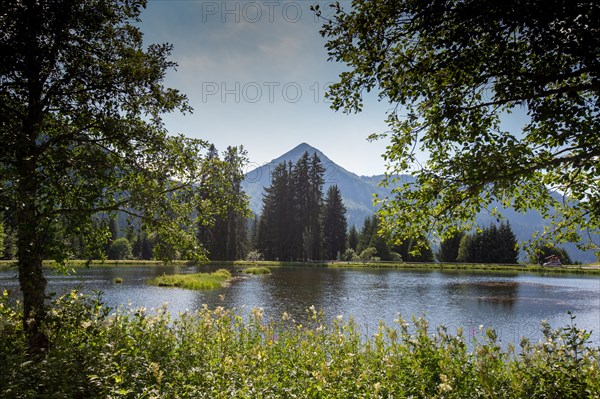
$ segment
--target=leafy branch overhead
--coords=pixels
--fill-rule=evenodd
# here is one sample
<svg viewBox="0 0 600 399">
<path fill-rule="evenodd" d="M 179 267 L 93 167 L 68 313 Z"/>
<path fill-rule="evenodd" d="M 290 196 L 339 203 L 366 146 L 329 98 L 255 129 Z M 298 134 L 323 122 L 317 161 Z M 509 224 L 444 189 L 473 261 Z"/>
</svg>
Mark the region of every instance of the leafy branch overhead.
<svg viewBox="0 0 600 399">
<path fill-rule="evenodd" d="M 573 2 L 564 0 L 540 1 L 437 1 L 355 0 L 347 10 L 337 3 L 332 5 L 332 17 L 325 20 L 321 34 L 328 39 L 326 46 L 330 60 L 346 64 L 349 68 L 331 88 L 328 94 L 336 110 L 359 112 L 362 108 L 362 94 L 373 90 L 394 106 L 386 118 L 391 130 L 385 158 L 389 161 L 388 183 L 394 182 L 394 175 L 409 171 L 414 172 L 416 183 L 394 189 L 392 198 L 381 199 L 384 231 L 399 239 L 416 236 L 418 232 L 429 231 L 443 237 L 471 228 L 475 215 L 483 209 L 495 214 L 494 199 L 521 212 L 533 208 L 540 210 L 551 222 L 542 234 L 560 241 L 580 241 L 592 248 L 600 226 L 600 49 L 600 3 L 590 1 Z M 524 126 L 508 129 L 503 123 L 513 111 L 526 114 Z M 429 158 L 414 171 L 421 153 Z M 318 16 L 327 14 L 315 6 Z"/>
</svg>

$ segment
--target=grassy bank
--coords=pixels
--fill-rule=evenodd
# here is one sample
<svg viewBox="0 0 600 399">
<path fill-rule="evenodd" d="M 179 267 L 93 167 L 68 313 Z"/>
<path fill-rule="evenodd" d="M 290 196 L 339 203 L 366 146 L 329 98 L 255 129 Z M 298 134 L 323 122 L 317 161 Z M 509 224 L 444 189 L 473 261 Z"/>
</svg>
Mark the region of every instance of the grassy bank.
<svg viewBox="0 0 600 399">
<path fill-rule="evenodd" d="M 501 271 L 526 272 L 544 274 L 575 274 L 600 275 L 600 264 L 580 265 L 568 265 L 560 267 L 545 267 L 536 265 L 516 264 L 511 265 L 501 264 L 476 264 L 454 263 L 421 263 L 399 262 L 346 262 L 338 261 L 324 262 L 320 261 L 310 262 L 252 261 L 235 261 L 231 262 L 215 261 L 209 264 L 220 266 L 260 267 L 303 266 L 350 268 L 359 268 L 363 267 L 432 270 Z M 89 262 L 82 260 L 72 260 L 67 263 L 66 268 L 96 267 L 156 266 L 165 265 L 163 261 L 133 260 L 108 260 L 102 261 L 98 260 Z M 0 271 L 16 267 L 16 261 L 0 260 Z M 171 261 L 167 265 L 195 265 L 195 263 L 188 261 Z M 55 263 L 51 261 L 44 261 L 44 267 L 52 267 Z"/>
<path fill-rule="evenodd" d="M 497 271 L 515 271 L 537 273 L 556 273 L 585 274 L 600 275 L 600 268 L 593 266 L 579 266 L 545 267 L 544 266 L 520 264 L 477 264 L 455 263 L 418 263 L 402 262 L 398 263 L 392 262 L 333 262 L 328 265 L 331 267 L 366 267 L 407 269 L 434 270 Z"/>
<path fill-rule="evenodd" d="M 149 284 L 157 286 L 182 288 L 198 290 L 213 289 L 223 287 L 231 277 L 231 274 L 228 270 L 220 269 L 212 273 L 181 274 L 167 275 L 160 276 L 148 281 Z"/>
<path fill-rule="evenodd" d="M 99 398 L 357 398 L 550 398 L 600 398 L 599 348 L 586 348 L 587 334 L 570 325 L 558 331 L 544 325 L 545 340 L 537 344 L 522 340 L 520 348 L 504 350 L 497 344 L 494 331 L 487 331 L 485 340 L 468 345 L 462 331 L 452 333 L 441 327 L 433 332 L 424 320 L 415 320 L 412 324 L 400 319 L 395 326 L 380 325 L 374 336 L 365 337 L 354 322 L 336 317 L 328 324 L 316 310 L 309 309 L 310 321 L 305 325 L 297 325 L 284 314 L 279 321 L 265 321 L 259 308 L 246 317 L 220 307 L 213 310 L 207 308 L 172 319 L 164 308 L 151 315 L 142 310 L 111 313 L 97 302 L 73 293 L 55 300 L 45 329 L 53 345 L 41 362 L 27 358 L 20 310 L 8 307 L 6 297 L 0 308 L 0 364 L 4 365 L 0 378 L 0 391 L 5 398 L 72 397 Z"/>
<path fill-rule="evenodd" d="M 572 266 L 568 265 L 560 267 L 547 267 L 535 265 L 517 264 L 477 264 L 455 263 L 422 263 L 400 262 L 362 262 L 356 261 L 350 262 L 342 261 L 320 262 L 292 262 L 258 261 L 254 262 L 246 261 L 227 262 L 227 264 L 237 266 L 263 266 L 268 267 L 291 266 L 311 266 L 326 267 L 349 268 L 384 268 L 424 270 L 453 270 L 476 271 L 502 271 L 523 272 L 538 273 L 542 274 L 553 273 L 579 274 L 600 275 L 600 266 L 596 264 L 592 265 Z M 216 264 L 223 264 L 223 262 L 213 262 Z"/>
</svg>

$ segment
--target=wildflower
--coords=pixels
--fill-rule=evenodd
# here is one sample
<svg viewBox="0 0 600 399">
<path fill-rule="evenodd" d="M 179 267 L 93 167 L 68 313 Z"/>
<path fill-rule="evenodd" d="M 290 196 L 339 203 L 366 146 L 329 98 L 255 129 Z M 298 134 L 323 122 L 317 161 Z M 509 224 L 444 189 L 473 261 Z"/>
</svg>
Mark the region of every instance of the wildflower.
<svg viewBox="0 0 600 399">
<path fill-rule="evenodd" d="M 452 391 L 452 388 L 450 384 L 449 383 L 448 377 L 444 374 L 440 374 L 440 378 L 441 382 L 438 386 L 438 391 L 441 393 L 448 392 Z"/>
<path fill-rule="evenodd" d="M 262 320 L 264 312 L 264 309 L 259 307 L 256 307 L 252 309 L 252 314 L 258 321 Z"/>
</svg>

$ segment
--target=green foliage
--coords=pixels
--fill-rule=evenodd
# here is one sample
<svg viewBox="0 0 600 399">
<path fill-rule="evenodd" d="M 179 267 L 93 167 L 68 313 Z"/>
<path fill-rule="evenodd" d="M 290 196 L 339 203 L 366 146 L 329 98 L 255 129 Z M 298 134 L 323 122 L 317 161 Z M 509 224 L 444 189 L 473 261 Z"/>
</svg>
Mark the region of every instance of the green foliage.
<svg viewBox="0 0 600 399">
<path fill-rule="evenodd" d="M 131 245 L 125 236 L 112 241 L 109 247 L 107 255 L 108 259 L 113 260 L 124 260 L 133 258 Z"/>
<path fill-rule="evenodd" d="M 371 336 L 365 336 L 356 322 L 338 317 L 326 324 L 323 313 L 308 309 L 308 322 L 303 325 L 294 323 L 285 312 L 279 321 L 265 321 L 262 309 L 255 309 L 246 316 L 220 307 L 210 311 L 207 307 L 172 318 L 165 308 L 155 311 L 120 309 L 114 311 L 103 306 L 97 298 L 87 298 L 73 292 L 55 300 L 44 328 L 52 342 L 43 362 L 29 361 L 20 320 L 23 311 L 7 305 L 7 296 L 0 298 L 0 348 L 0 364 L 4 365 L 0 378 L 0 392 L 7 398 L 73 397 L 100 398 L 116 397 L 191 398 L 378 398 L 401 397 L 431 398 L 590 399 L 599 397 L 600 387 L 599 349 L 586 347 L 590 334 L 571 325 L 557 331 L 543 325 L 544 339 L 538 343 L 522 342 L 519 355 L 512 348 L 502 350 L 492 330 L 487 330 L 482 341 L 469 341 L 459 329 L 454 335 L 441 326 L 434 329 L 421 318 L 409 323 L 399 318 L 394 326 L 380 325 Z"/>
<path fill-rule="evenodd" d="M 434 258 L 433 252 L 428 240 L 425 238 L 420 238 L 416 239 L 412 238 L 412 239 L 405 240 L 398 244 L 392 246 L 392 250 L 402 257 L 402 261 L 413 262 L 433 262 Z M 424 247 L 418 247 L 419 242 L 426 246 Z"/>
<path fill-rule="evenodd" d="M 4 239 L 4 249 L 3 253 L 0 253 L 0 258 L 10 260 L 16 259 L 17 249 L 17 237 L 15 229 L 14 229 L 7 225 L 4 225 L 4 230 L 5 234 Z"/>
<path fill-rule="evenodd" d="M 281 163 L 274 168 L 270 187 L 265 188 L 265 195 L 263 199 L 263 207 L 257 234 L 257 249 L 261 251 L 267 260 L 312 260 L 321 259 L 323 242 L 322 231 L 322 221 L 323 203 L 322 192 L 324 168 L 316 152 L 311 158 L 306 151 L 294 165 L 290 163 Z"/>
<path fill-rule="evenodd" d="M 387 119 L 390 143 L 384 156 L 389 163 L 388 183 L 398 183 L 401 173 L 412 173 L 416 184 L 400 184 L 389 199 L 380 199 L 383 229 L 401 241 L 431 233 L 443 239 L 473 228 L 476 214 L 484 209 L 497 215 L 494 199 L 521 212 L 536 208 L 550 221 L 539 237 L 552 236 L 557 240 L 579 242 L 595 248 L 592 238 L 600 231 L 600 145 L 599 101 L 600 73 L 597 50 L 600 46 L 600 4 L 596 1 L 556 0 L 546 4 L 513 0 L 480 2 L 413 0 L 384 1 L 354 0 L 351 5 L 332 4 L 332 12 L 324 12 L 321 34 L 328 39 L 326 46 L 330 60 L 343 63 L 346 67 L 328 93 L 333 109 L 356 113 L 362 110 L 362 93 L 373 91 L 392 104 Z M 506 127 L 500 121 L 515 110 L 527 115 L 521 127 Z M 423 152 L 429 157 L 425 162 L 420 158 Z M 318 5 L 313 10 L 322 15 Z"/>
<path fill-rule="evenodd" d="M 5 239 L 6 235 L 4 227 L 4 219 L 2 213 L 0 213 L 0 258 L 3 258 L 2 254 L 4 253 L 5 247 Z"/>
<path fill-rule="evenodd" d="M 440 262 L 456 262 L 458 257 L 460 243 L 462 239 L 465 234 L 463 232 L 459 232 L 449 238 L 442 240 L 440 247 L 436 255 L 437 260 Z"/>
<path fill-rule="evenodd" d="M 139 21 L 146 1 L 115 0 L 102 2 L 76 0 L 71 2 L 42 0 L 30 2 L 6 1 L 1 3 L 2 33 L 0 43 L 3 55 L 0 59 L 0 141 L 3 145 L 0 160 L 0 208 L 14 214 L 20 282 L 24 300 L 25 324 L 33 351 L 42 350 L 48 343 L 38 329 L 45 313 L 46 281 L 42 271 L 42 260 L 49 256 L 62 266 L 71 255 L 63 239 L 70 234 L 80 237 L 87 255 L 109 241 L 109 230 L 94 225 L 98 213 L 113 219 L 118 212 L 140 220 L 142 230 L 156 234 L 157 240 L 154 252 L 160 259 L 182 258 L 206 261 L 206 252 L 196 241 L 196 226 L 210 223 L 215 212 L 223 211 L 229 199 L 231 180 L 222 161 L 205 157 L 206 142 L 168 133 L 162 120 L 164 113 L 192 111 L 185 96 L 178 91 L 164 86 L 165 75 L 177 65 L 169 59 L 173 46 L 166 44 L 148 44 L 143 42 Z M 206 197 L 205 187 L 217 188 L 218 192 Z"/>
<path fill-rule="evenodd" d="M 553 255 L 557 256 L 560 260 L 562 264 L 567 265 L 573 264 L 572 260 L 565 248 L 555 246 L 551 244 L 542 244 L 531 254 L 528 260 L 530 264 L 542 264 L 547 262 L 547 258 Z"/>
<path fill-rule="evenodd" d="M 488 227 L 471 234 L 465 235 L 461 239 L 456 260 L 460 262 L 479 263 L 513 264 L 518 262 L 518 257 L 519 253 L 516 239 L 508 223 L 503 223 L 498 227 L 492 224 Z"/>
<path fill-rule="evenodd" d="M 373 247 L 369 247 L 365 249 L 359 254 L 358 259 L 363 262 L 367 262 L 374 261 L 379 259 L 381 258 L 376 257 L 377 253 L 377 249 Z"/>
<path fill-rule="evenodd" d="M 256 275 L 260 275 L 271 274 L 271 270 L 269 268 L 265 267 L 249 267 L 249 268 L 242 269 L 243 273 Z"/>
<path fill-rule="evenodd" d="M 247 209 L 248 198 L 241 188 L 241 183 L 244 177 L 244 167 L 248 161 L 246 152 L 243 147 L 233 147 L 229 146 L 223 154 L 223 159 L 220 173 L 224 175 L 228 183 L 225 187 L 220 187 L 216 181 L 211 183 L 207 181 L 202 194 L 208 199 L 214 196 L 227 196 L 228 201 L 221 210 L 215 209 L 209 224 L 201 222 L 198 228 L 198 241 L 209 253 L 210 260 L 219 260 L 230 261 L 243 259 L 247 251 L 248 242 L 247 225 L 246 218 L 250 215 Z M 208 157 L 212 160 L 220 160 L 216 146 L 210 145 Z M 217 187 L 210 185 L 217 183 Z"/>
<path fill-rule="evenodd" d="M 356 251 L 357 249 L 358 244 L 359 240 L 359 234 L 357 230 L 355 224 L 354 226 L 353 224 L 348 233 L 348 240 L 347 247 Z"/>
<path fill-rule="evenodd" d="M 148 283 L 152 285 L 167 287 L 176 287 L 197 290 L 215 289 L 224 286 L 231 277 L 231 273 L 225 269 L 220 269 L 212 273 L 183 274 L 167 275 L 163 275 L 150 280 Z"/>
<path fill-rule="evenodd" d="M 345 250 L 347 237 L 346 234 L 347 227 L 346 212 L 346 208 L 343 203 L 341 193 L 339 189 L 336 185 L 331 185 L 327 192 L 323 209 L 323 235 L 324 259 L 336 259 Z"/>
<path fill-rule="evenodd" d="M 356 254 L 355 250 L 351 248 L 347 248 L 342 255 L 340 260 L 349 262 L 351 261 L 355 261 L 359 260 L 359 256 Z"/>
</svg>

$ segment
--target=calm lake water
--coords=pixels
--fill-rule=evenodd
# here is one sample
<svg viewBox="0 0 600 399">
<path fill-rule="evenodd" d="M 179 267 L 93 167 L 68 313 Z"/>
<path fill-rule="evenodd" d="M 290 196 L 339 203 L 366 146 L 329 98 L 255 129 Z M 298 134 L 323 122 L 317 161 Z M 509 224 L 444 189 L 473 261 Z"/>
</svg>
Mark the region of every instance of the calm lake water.
<svg viewBox="0 0 600 399">
<path fill-rule="evenodd" d="M 341 315 L 347 320 L 351 315 L 367 335 L 373 334 L 380 320 L 392 325 L 399 314 L 406 318 L 425 315 L 431 326 L 444 325 L 452 332 L 461 326 L 469 336 L 479 337 L 479 325 L 495 328 L 503 343 L 518 343 L 523 336 L 536 340 L 540 338 L 540 321 L 546 319 L 556 328 L 566 326 L 569 322 L 568 311 L 574 312 L 577 326 L 593 331 L 592 340 L 594 345 L 600 345 L 600 278 L 580 276 L 545 276 L 521 273 L 480 273 L 453 271 L 423 271 L 388 269 L 354 269 L 311 267 L 287 267 L 273 268 L 270 276 L 246 276 L 233 271 L 236 278 L 229 287 L 210 291 L 193 291 L 181 289 L 147 286 L 145 280 L 162 274 L 185 273 L 215 270 L 216 266 L 188 267 L 159 266 L 137 267 L 100 268 L 80 269 L 70 276 L 48 274 L 49 292 L 61 293 L 77 288 L 85 292 L 102 291 L 105 303 L 112 307 L 126 306 L 156 309 L 165 303 L 173 314 L 198 309 L 205 303 L 212 308 L 219 306 L 238 309 L 245 314 L 254 307 L 264 308 L 266 318 L 279 319 L 284 311 L 300 323 L 306 319 L 307 308 L 313 306 L 324 311 L 326 319 L 330 320 Z M 14 295 L 19 295 L 16 270 L 0 271 L 0 289 L 10 289 Z M 115 277 L 123 278 L 123 284 L 112 283 Z"/>
</svg>

